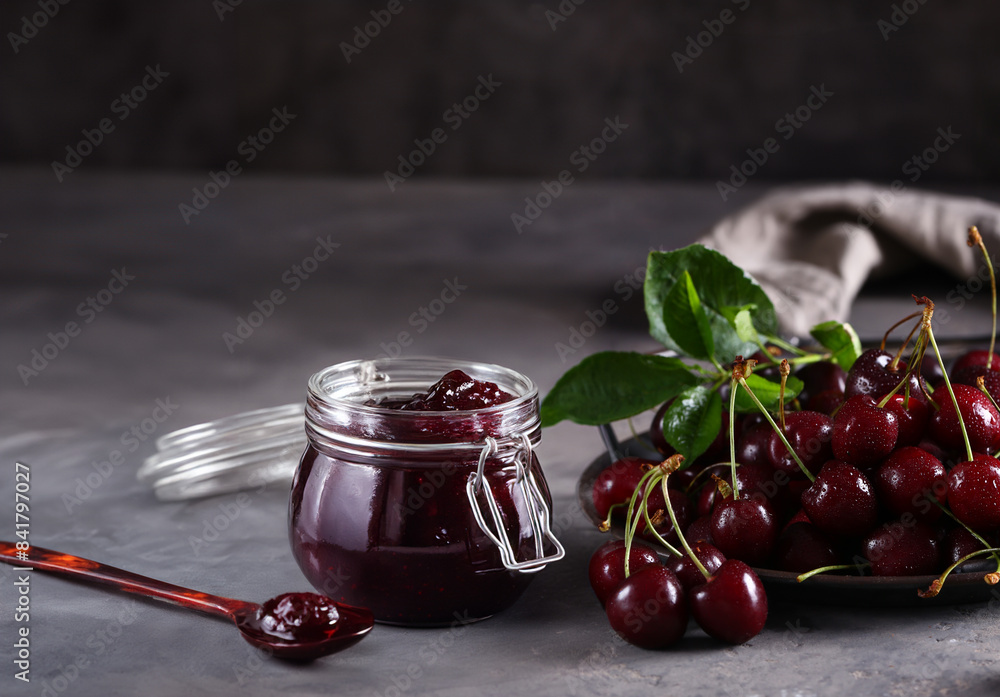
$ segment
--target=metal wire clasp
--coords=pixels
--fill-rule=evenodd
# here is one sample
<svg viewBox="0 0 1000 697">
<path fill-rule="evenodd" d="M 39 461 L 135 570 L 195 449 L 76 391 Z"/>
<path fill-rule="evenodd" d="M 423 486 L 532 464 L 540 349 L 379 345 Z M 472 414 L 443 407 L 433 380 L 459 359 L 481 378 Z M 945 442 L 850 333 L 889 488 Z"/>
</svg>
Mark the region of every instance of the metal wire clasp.
<svg viewBox="0 0 1000 697">
<path fill-rule="evenodd" d="M 493 492 L 484 475 L 486 461 L 501 450 L 498 443 L 493 437 L 486 437 L 479 459 L 476 472 L 470 474 L 467 483 L 467 493 L 474 517 L 482 530 L 499 549 L 504 566 L 508 569 L 526 573 L 535 573 L 550 563 L 565 557 L 565 550 L 552 531 L 550 521 L 550 511 L 531 469 L 532 455 L 532 445 L 527 434 L 521 433 L 511 445 L 515 449 L 514 462 L 516 469 L 515 486 L 519 488 L 527 507 L 535 548 L 535 558 L 518 561 L 504 525 L 502 515 Z M 491 514 L 493 525 L 487 523 L 477 499 L 477 493 L 482 490 Z M 545 555 L 545 543 L 547 539 L 555 549 L 553 553 Z"/>
</svg>

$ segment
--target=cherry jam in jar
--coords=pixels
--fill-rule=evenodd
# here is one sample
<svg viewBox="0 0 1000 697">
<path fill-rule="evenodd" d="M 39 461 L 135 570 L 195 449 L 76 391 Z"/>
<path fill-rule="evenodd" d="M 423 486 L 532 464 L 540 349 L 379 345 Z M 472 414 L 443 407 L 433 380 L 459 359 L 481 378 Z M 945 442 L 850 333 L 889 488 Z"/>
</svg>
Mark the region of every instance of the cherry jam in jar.
<svg viewBox="0 0 1000 697">
<path fill-rule="evenodd" d="M 370 608 L 378 622 L 415 626 L 440 626 L 486 618 L 513 604 L 539 569 L 563 556 L 563 549 L 550 530 L 551 498 L 534 450 L 540 438 L 537 389 L 527 377 L 496 365 L 429 358 L 350 361 L 324 369 L 310 378 L 306 408 L 307 444 L 293 482 L 289 511 L 290 540 L 295 558 L 312 585 L 322 593 L 347 604 Z"/>
</svg>

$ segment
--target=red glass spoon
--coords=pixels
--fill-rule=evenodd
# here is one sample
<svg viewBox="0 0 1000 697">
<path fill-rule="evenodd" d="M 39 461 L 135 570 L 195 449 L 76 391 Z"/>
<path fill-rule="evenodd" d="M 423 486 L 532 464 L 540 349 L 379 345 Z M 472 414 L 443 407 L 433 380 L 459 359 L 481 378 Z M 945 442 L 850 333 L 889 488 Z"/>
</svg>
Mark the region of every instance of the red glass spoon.
<svg viewBox="0 0 1000 697">
<path fill-rule="evenodd" d="M 311 593 L 293 593 L 280 595 L 267 601 L 263 605 L 199 592 L 146 577 L 80 557 L 31 546 L 26 559 L 20 558 L 14 542 L 0 542 L 0 560 L 16 566 L 28 567 L 85 579 L 89 581 L 108 585 L 123 591 L 163 599 L 183 607 L 225 617 L 234 622 L 245 640 L 279 658 L 308 661 L 343 650 L 361 640 L 373 627 L 373 616 L 369 610 L 338 603 L 327 597 Z"/>
</svg>

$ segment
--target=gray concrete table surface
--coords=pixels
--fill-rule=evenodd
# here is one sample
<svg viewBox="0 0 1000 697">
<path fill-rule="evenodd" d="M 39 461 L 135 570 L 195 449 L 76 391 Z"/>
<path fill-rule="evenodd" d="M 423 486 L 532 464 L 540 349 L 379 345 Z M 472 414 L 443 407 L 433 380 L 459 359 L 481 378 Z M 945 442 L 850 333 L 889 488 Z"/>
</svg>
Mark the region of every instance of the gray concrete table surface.
<svg viewBox="0 0 1000 697">
<path fill-rule="evenodd" d="M 768 190 L 752 183 L 724 204 L 711 182 L 575 183 L 519 233 L 510 218 L 541 190 L 539 182 L 412 180 L 390 193 L 383 181 L 241 176 L 186 222 L 178 209 L 209 176 L 76 171 L 59 185 L 48 169 L 2 169 L 0 173 L 0 384 L 0 540 L 14 537 L 15 460 L 30 465 L 30 542 L 72 553 L 204 591 L 254 600 L 309 587 L 292 558 L 286 536 L 287 485 L 182 503 L 160 503 L 133 477 L 156 437 L 173 429 L 253 408 L 302 401 L 308 375 L 338 361 L 387 353 L 452 356 L 499 363 L 531 375 L 544 394 L 567 368 L 584 356 L 603 349 L 652 349 L 635 280 L 650 249 L 687 245 L 714 221 Z M 256 654 L 228 624 L 155 601 L 115 594 L 38 572 L 30 573 L 30 684 L 14 679 L 16 577 L 5 564 L 0 570 L 0 695 L 194 695 L 198 694 L 493 695 L 880 695 L 997 694 L 1000 603 L 913 609 L 850 609 L 773 603 L 766 630 L 742 647 L 719 646 L 694 626 L 676 649 L 654 653 L 628 646 L 613 634 L 586 581 L 586 563 L 601 539 L 574 503 L 577 477 L 602 448 L 596 430 L 564 423 L 546 431 L 539 453 L 554 495 L 556 527 L 568 556 L 541 573 L 514 607 L 487 621 L 448 629 L 419 630 L 380 626 L 352 650 L 301 667 Z M 924 274 L 896 292 L 875 289 L 859 302 L 854 318 L 863 336 L 872 337 L 908 309 L 909 292 L 945 292 L 957 282 Z M 980 296 L 945 329 L 952 336 L 987 334 L 988 318 Z M 284 301 L 237 344 L 238 324 L 277 290 Z M 581 343 L 570 338 L 595 317 L 602 326 Z M 62 342 L 31 370 L 33 351 Z M 1000 189 L 983 187 L 971 192 L 996 200 Z M 63 340 L 68 321 L 81 330 Z M 117 450 L 123 458 L 102 468 Z"/>
</svg>

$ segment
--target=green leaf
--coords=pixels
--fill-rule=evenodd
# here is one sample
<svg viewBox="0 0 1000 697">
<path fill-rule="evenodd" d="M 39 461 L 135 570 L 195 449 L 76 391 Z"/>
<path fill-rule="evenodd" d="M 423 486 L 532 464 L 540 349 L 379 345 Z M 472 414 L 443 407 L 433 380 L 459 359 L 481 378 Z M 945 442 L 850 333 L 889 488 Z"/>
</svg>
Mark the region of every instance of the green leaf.
<svg viewBox="0 0 1000 697">
<path fill-rule="evenodd" d="M 732 318 L 730 321 L 740 339 L 746 342 L 756 344 L 759 340 L 759 336 L 753 324 L 751 314 L 748 309 L 740 309 Z"/>
<path fill-rule="evenodd" d="M 708 360 L 714 356 L 714 343 L 709 321 L 696 290 L 690 273 L 685 270 L 664 300 L 663 309 L 664 314 L 663 318 L 666 329 L 685 353 L 692 358 Z"/>
<path fill-rule="evenodd" d="M 748 355 L 757 349 L 756 343 L 742 339 L 725 314 L 729 308 L 749 309 L 748 304 L 756 307 L 751 313 L 752 325 L 760 335 L 773 335 L 777 333 L 777 324 L 774 306 L 756 281 L 720 253 L 700 245 L 693 245 L 670 252 L 651 252 L 647 264 L 647 274 L 644 284 L 645 306 L 652 336 L 669 348 L 683 352 L 683 347 L 672 335 L 664 320 L 664 307 L 666 300 L 685 271 L 689 274 L 708 320 L 718 361 L 723 364 L 730 361 L 737 355 Z"/>
<path fill-rule="evenodd" d="M 720 431 L 722 420 L 721 412 L 722 406 L 721 397 L 717 390 L 711 390 L 701 385 L 681 392 L 665 413 L 663 424 L 664 437 L 685 459 L 689 464 L 709 447 Z"/>
<path fill-rule="evenodd" d="M 850 370 L 854 362 L 861 354 L 862 350 L 859 338 L 851 325 L 831 320 L 817 325 L 811 329 L 810 333 L 820 344 L 831 351 L 833 359 L 846 371 Z"/>
<path fill-rule="evenodd" d="M 750 388 L 767 410 L 772 411 L 777 410 L 780 396 L 780 384 L 766 379 L 756 374 L 751 374 L 746 381 Z M 745 413 L 758 413 L 759 409 L 742 386 L 737 386 L 736 407 L 737 411 Z M 786 383 L 785 398 L 786 403 L 798 395 L 803 387 L 803 383 L 793 376 L 789 376 Z"/>
<path fill-rule="evenodd" d="M 564 374 L 544 399 L 541 406 L 541 419 L 543 427 L 551 426 L 565 419 L 587 425 L 599 425 L 630 417 L 659 405 L 704 380 L 679 359 L 631 352 L 603 352 L 589 356 Z"/>
</svg>

